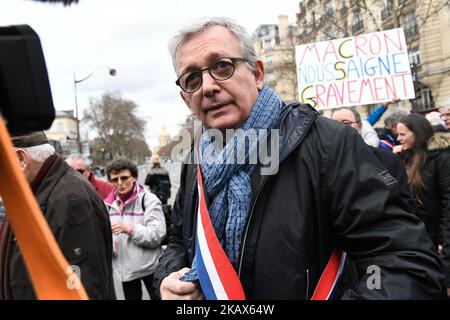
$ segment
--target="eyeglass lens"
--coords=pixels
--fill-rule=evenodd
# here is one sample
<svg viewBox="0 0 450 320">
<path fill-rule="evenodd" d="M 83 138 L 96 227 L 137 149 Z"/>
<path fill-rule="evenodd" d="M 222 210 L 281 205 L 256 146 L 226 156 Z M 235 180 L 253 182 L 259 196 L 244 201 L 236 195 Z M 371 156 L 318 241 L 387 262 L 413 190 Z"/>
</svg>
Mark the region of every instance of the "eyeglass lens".
<svg viewBox="0 0 450 320">
<path fill-rule="evenodd" d="M 220 59 L 212 63 L 208 68 L 198 71 L 194 71 L 183 74 L 180 78 L 179 82 L 182 89 L 188 92 L 193 92 L 197 90 L 201 87 L 202 83 L 202 76 L 203 72 L 207 70 L 210 74 L 215 80 L 226 80 L 232 76 L 234 72 L 235 67 L 232 61 L 228 59 Z"/>
</svg>

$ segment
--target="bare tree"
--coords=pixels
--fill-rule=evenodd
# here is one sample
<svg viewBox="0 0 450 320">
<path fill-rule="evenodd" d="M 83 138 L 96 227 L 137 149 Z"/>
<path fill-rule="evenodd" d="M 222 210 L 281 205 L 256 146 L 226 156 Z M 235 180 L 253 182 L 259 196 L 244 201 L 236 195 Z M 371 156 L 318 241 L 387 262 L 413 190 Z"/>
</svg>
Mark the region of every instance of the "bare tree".
<svg viewBox="0 0 450 320">
<path fill-rule="evenodd" d="M 145 124 L 145 120 L 139 118 L 136 113 L 138 107 L 133 101 L 124 99 L 121 97 L 120 93 L 113 93 L 107 92 L 100 98 L 90 100 L 90 107 L 84 113 L 83 121 L 92 131 L 96 132 L 98 137 L 95 143 L 90 146 L 93 150 L 93 154 L 110 154 L 112 158 L 123 157 L 133 160 L 137 162 L 142 162 L 145 158 L 151 154 L 144 137 Z"/>
<path fill-rule="evenodd" d="M 302 35 L 316 42 L 321 34 L 327 39 L 345 37 L 355 34 L 356 18 L 359 14 L 367 18 L 372 27 L 369 31 L 381 31 L 386 29 L 402 27 L 405 23 L 406 17 L 411 11 L 415 11 L 416 27 L 417 34 L 423 28 L 430 19 L 438 14 L 442 9 L 448 5 L 448 0 L 363 0 L 337 1 L 325 0 L 320 2 L 319 10 L 316 6 L 316 11 L 306 8 L 304 3 L 300 5 L 300 11 L 304 10 L 307 12 L 304 18 L 298 21 L 298 27 L 304 30 Z M 392 23 L 384 23 L 385 19 L 389 19 Z M 337 5 L 338 3 L 340 7 L 332 7 Z"/>
</svg>

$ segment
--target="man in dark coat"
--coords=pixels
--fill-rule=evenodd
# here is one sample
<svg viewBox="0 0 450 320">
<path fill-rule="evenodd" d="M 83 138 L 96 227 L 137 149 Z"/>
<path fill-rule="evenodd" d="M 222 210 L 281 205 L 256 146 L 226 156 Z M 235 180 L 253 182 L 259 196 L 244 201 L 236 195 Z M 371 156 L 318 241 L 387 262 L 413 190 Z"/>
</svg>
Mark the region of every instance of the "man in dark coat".
<svg viewBox="0 0 450 320">
<path fill-rule="evenodd" d="M 181 96 L 191 111 L 204 125 L 196 147 L 201 164 L 194 163 L 192 152 L 186 159 L 182 167 L 180 186 L 174 205 L 174 229 L 155 275 L 155 284 L 162 299 L 200 299 L 213 293 L 223 297 L 230 292 L 240 297 L 238 281 L 247 299 L 310 299 L 314 292 L 333 252 L 343 250 L 364 273 L 353 285 L 345 288 L 341 299 L 427 299 L 442 297 L 442 266 L 421 220 L 409 212 L 409 207 L 399 195 L 399 189 L 392 179 L 381 174 L 387 171 L 353 129 L 321 116 L 308 105 L 294 104 L 286 107 L 264 81 L 264 64 L 256 56 L 251 39 L 242 27 L 224 17 L 199 21 L 178 33 L 171 44 L 172 59 L 178 76 L 177 84 L 181 89 Z M 207 208 L 217 239 L 206 237 L 201 228 L 207 220 L 204 213 L 201 220 L 197 219 L 198 204 L 202 213 Z M 205 257 L 212 255 L 209 242 L 222 247 L 228 261 L 222 258 L 217 266 Z M 234 140 L 251 129 L 261 132 L 247 143 Z M 216 277 L 223 271 L 236 276 L 232 291 L 221 289 L 220 284 L 227 287 L 232 278 Z M 262 147 L 271 152 L 260 154 L 256 165 L 247 155 Z M 234 161 L 234 147 L 243 153 L 242 162 Z M 200 182 L 196 179 L 201 174 L 204 194 L 199 197 Z M 230 136 L 226 129 L 240 129 Z M 378 281 L 372 282 L 373 269 Z M 264 142 L 265 133 L 272 137 Z"/>
<path fill-rule="evenodd" d="M 62 252 L 69 264 L 76 270 L 85 289 L 90 299 L 115 299 L 115 294 L 112 273 L 112 239 L 110 222 L 108 214 L 102 200 L 87 180 L 67 165 L 48 142 L 44 132 L 30 133 L 15 135 L 12 138 L 19 164 L 36 197 L 37 201 Z M 10 227 L 7 226 L 0 243 L 0 298 L 7 299 L 35 299 L 35 294 L 19 248 Z"/>
</svg>

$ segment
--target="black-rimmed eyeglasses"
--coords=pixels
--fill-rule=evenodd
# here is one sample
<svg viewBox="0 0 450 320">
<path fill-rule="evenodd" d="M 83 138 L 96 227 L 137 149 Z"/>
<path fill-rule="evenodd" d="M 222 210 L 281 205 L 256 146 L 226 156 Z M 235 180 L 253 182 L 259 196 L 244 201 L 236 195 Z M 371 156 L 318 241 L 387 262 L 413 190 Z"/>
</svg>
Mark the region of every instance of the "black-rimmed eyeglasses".
<svg viewBox="0 0 450 320">
<path fill-rule="evenodd" d="M 223 57 L 218 59 L 213 62 L 206 68 L 200 70 L 196 70 L 188 71 L 182 74 L 178 79 L 176 83 L 182 90 L 188 93 L 192 93 L 198 90 L 202 85 L 202 78 L 203 72 L 208 71 L 212 78 L 219 81 L 223 81 L 231 78 L 234 73 L 235 69 L 235 63 L 237 62 L 244 61 L 248 62 L 247 58 L 237 57 L 232 58 L 228 57 Z"/>
</svg>

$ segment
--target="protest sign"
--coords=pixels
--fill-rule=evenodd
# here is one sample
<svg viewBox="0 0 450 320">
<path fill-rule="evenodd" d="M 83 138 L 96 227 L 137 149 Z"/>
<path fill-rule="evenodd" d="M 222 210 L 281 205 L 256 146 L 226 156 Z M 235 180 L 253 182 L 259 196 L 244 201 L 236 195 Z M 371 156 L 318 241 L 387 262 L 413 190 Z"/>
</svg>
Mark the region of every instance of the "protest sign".
<svg viewBox="0 0 450 320">
<path fill-rule="evenodd" d="M 309 104 L 318 109 L 329 109 L 344 106 L 350 106 L 379 103 L 396 99 L 413 99 L 415 95 L 411 72 L 403 29 L 399 28 L 345 38 L 296 46 L 296 65 L 299 95 L 300 102 Z"/>
</svg>

